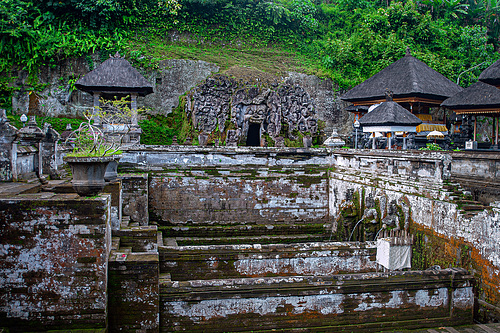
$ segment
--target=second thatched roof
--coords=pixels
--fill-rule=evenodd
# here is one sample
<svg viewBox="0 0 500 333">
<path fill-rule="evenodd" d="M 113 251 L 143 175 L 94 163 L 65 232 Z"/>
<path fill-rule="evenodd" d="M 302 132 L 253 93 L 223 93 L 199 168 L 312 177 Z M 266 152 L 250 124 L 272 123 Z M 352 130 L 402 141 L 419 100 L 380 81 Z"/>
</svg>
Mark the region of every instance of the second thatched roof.
<svg viewBox="0 0 500 333">
<path fill-rule="evenodd" d="M 500 86 L 500 60 L 498 60 L 483 71 L 480 75 L 478 79 L 483 82 L 486 83 L 496 86 Z"/>
<path fill-rule="evenodd" d="M 417 126 L 423 122 L 420 119 L 401 106 L 397 103 L 393 101 L 386 101 L 381 104 L 370 112 L 365 115 L 359 119 L 360 124 L 365 127 L 366 126 Z"/>
<path fill-rule="evenodd" d="M 360 102 L 379 101 L 384 99 L 384 92 L 390 89 L 394 94 L 394 100 L 398 101 L 401 99 L 413 97 L 428 100 L 440 102 L 454 95 L 462 90 L 462 88 L 411 55 L 408 49 L 407 54 L 403 57 L 350 90 L 341 97 L 343 100 L 355 103 Z"/>
<path fill-rule="evenodd" d="M 455 95 L 452 97 L 445 100 L 441 105 L 453 110 L 458 113 L 464 113 L 459 111 L 484 112 L 496 112 L 500 113 L 500 89 L 488 84 L 480 81 L 470 86 L 460 93 Z"/>
<path fill-rule="evenodd" d="M 126 59 L 122 58 L 119 56 L 111 57 L 105 61 L 98 67 L 81 78 L 74 85 L 79 89 L 90 93 L 99 92 L 123 94 L 136 93 L 142 96 L 148 95 L 153 92 L 153 87 Z"/>
</svg>

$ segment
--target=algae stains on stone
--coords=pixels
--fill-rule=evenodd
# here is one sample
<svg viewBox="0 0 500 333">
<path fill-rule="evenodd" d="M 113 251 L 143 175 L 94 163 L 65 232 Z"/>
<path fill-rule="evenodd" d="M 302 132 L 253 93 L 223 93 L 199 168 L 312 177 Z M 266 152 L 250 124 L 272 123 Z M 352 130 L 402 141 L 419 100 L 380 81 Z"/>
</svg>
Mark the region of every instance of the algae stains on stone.
<svg viewBox="0 0 500 333">
<path fill-rule="evenodd" d="M 64 197 L 44 199 L 42 194 L 33 194 L 29 199 L 17 198 L 10 200 L 0 200 L 0 237 L 2 241 L 0 248 L 0 254 L 4 259 L 0 261 L 0 299 L 10 300 L 1 306 L 7 317 L 5 325 L 27 330 L 34 322 L 47 328 L 98 327 L 105 327 L 106 315 L 106 278 L 109 228 L 108 213 L 109 197 L 105 196 L 92 199 L 69 200 Z M 18 238 L 22 241 L 22 245 L 18 243 Z M 49 314 L 46 309 L 52 309 Z"/>
</svg>

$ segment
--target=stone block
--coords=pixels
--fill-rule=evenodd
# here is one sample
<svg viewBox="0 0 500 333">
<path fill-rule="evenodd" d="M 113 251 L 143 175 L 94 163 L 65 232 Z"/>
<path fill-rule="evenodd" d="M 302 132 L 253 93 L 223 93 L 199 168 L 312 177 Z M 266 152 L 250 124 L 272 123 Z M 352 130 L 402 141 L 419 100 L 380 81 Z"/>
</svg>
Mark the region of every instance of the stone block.
<svg viewBox="0 0 500 333">
<path fill-rule="evenodd" d="M 122 186 L 122 214 L 125 215 L 130 216 L 130 221 L 138 223 L 142 226 L 148 225 L 149 219 L 149 212 L 148 195 L 149 191 L 148 182 L 148 174 L 129 174 L 129 175 L 120 175 Z"/>
<path fill-rule="evenodd" d="M 9 327 L 11 332 L 56 329 L 69 329 L 83 327 L 98 329 L 106 327 L 107 291 L 107 261 L 111 243 L 111 234 L 108 215 L 110 203 L 110 195 L 104 195 L 94 198 L 82 198 L 72 195 L 41 193 L 39 194 L 22 195 L 0 200 L 0 315 L 3 325 Z"/>
</svg>

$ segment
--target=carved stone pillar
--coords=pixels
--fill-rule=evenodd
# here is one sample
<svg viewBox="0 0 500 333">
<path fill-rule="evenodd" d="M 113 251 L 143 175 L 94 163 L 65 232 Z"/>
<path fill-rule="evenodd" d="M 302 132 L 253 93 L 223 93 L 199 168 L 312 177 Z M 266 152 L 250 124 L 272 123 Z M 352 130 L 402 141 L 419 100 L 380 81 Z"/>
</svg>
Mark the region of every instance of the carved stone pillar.
<svg viewBox="0 0 500 333">
<path fill-rule="evenodd" d="M 52 128 L 50 124 L 44 129 L 45 136 L 41 143 L 42 148 L 40 152 L 42 159 L 42 170 L 43 174 L 49 174 L 53 180 L 59 177 L 58 172 L 58 168 L 57 161 L 59 153 L 58 148 L 58 142 L 61 137 L 59 133 Z"/>
<path fill-rule="evenodd" d="M 25 166 L 29 166 L 30 171 L 25 168 L 22 172 L 35 172 L 38 178 L 43 181 L 42 158 L 41 149 L 42 151 L 42 141 L 45 135 L 41 129 L 37 125 L 35 116 L 30 116 L 26 126 L 17 131 L 16 139 L 12 147 L 14 154 L 14 148 L 17 153 L 17 145 L 26 146 L 31 146 L 35 148 L 35 152 L 26 152 L 24 158 L 23 158 Z M 15 181 L 20 177 L 19 172 L 17 172 L 17 160 L 14 169 L 13 177 Z"/>
<path fill-rule="evenodd" d="M 13 168 L 15 168 L 15 160 L 17 149 L 17 145 L 14 144 L 17 129 L 9 123 L 4 109 L 0 109 L 0 181 L 12 181 L 14 172 Z"/>
</svg>

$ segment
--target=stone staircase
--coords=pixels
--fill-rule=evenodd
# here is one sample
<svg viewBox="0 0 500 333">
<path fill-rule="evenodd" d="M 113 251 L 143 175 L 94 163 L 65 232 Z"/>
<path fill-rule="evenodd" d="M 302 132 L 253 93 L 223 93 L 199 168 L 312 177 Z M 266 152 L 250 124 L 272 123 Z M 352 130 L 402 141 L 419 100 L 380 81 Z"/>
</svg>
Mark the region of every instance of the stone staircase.
<svg viewBox="0 0 500 333">
<path fill-rule="evenodd" d="M 472 310 L 457 318 L 448 306 L 438 307 L 426 303 L 425 298 L 435 302 L 436 295 L 451 286 L 467 286 L 470 282 L 453 282 L 468 275 L 463 270 L 431 272 L 377 272 L 376 242 L 328 242 L 329 234 L 325 225 L 318 223 L 293 223 L 273 222 L 262 224 L 249 222 L 248 224 L 227 224 L 195 223 L 179 225 L 161 225 L 162 240 L 158 243 L 159 261 L 159 290 L 160 332 L 180 331 L 195 332 L 266 332 L 271 331 L 294 332 L 375 332 L 384 328 L 407 327 L 434 327 L 444 323 L 453 324 L 471 321 Z M 424 301 L 415 301 L 421 293 Z"/>
<path fill-rule="evenodd" d="M 179 246 L 198 245 L 246 244 L 282 244 L 312 242 L 320 242 L 326 240 L 328 237 L 327 225 L 320 223 L 293 223 L 287 224 L 283 222 L 269 223 L 265 224 L 252 222 L 248 222 L 243 225 L 239 224 L 230 224 L 218 225 L 199 223 L 195 225 L 175 225 L 159 226 L 158 230 L 162 232 L 164 238 L 169 238 L 174 239 Z"/>
<path fill-rule="evenodd" d="M 109 319 L 110 326 L 125 331 L 135 330 L 169 332 L 177 331 L 198 332 L 257 332 L 278 331 L 301 332 L 373 332 L 388 328 L 404 328 L 447 326 L 469 322 L 472 318 L 472 311 L 466 310 L 451 311 L 449 304 L 454 304 L 448 297 L 460 297 L 469 288 L 471 276 L 459 269 L 417 272 L 377 272 L 375 242 L 329 242 L 330 233 L 325 223 L 276 221 L 237 223 L 216 223 L 190 222 L 175 224 L 164 221 L 149 221 L 149 226 L 131 222 L 129 217 L 123 216 L 118 229 L 113 231 L 113 245 L 109 263 L 110 280 L 110 295 L 117 295 L 116 299 L 110 299 L 110 305 L 114 310 Z M 431 192 L 449 198 L 454 192 L 435 185 Z M 461 290 L 454 296 L 454 289 Z"/>
<path fill-rule="evenodd" d="M 465 217 L 471 217 L 482 211 L 486 209 L 491 209 L 491 207 L 480 202 L 472 199 L 471 193 L 463 189 L 460 184 L 456 183 L 449 184 L 443 185 L 443 188 L 451 194 L 449 196 L 452 201 L 458 205 L 459 209 L 463 213 Z"/>
</svg>

